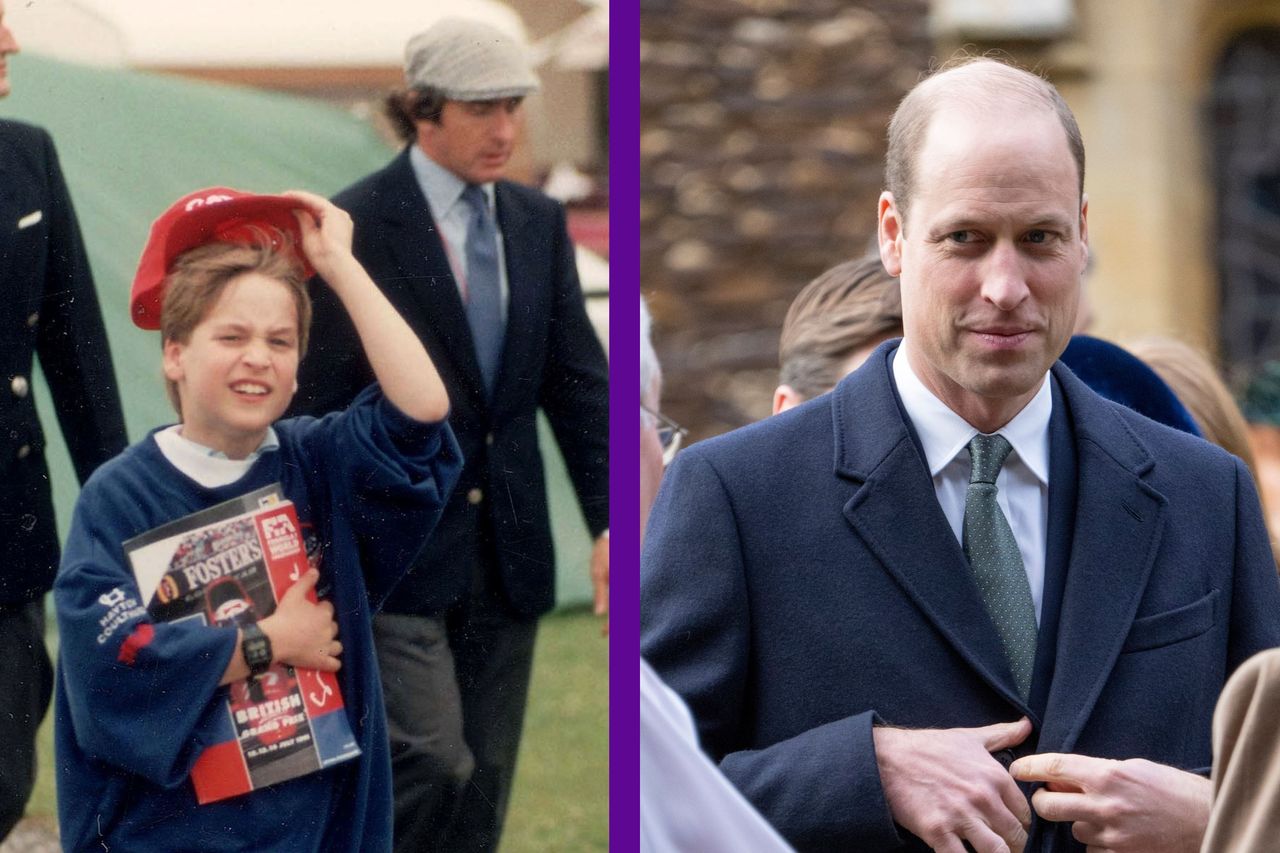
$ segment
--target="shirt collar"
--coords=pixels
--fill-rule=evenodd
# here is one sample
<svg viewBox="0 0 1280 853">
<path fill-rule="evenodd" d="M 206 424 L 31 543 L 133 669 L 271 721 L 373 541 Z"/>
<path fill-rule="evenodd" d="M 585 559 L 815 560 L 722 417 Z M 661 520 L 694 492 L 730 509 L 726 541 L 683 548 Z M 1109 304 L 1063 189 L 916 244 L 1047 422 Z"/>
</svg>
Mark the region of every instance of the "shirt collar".
<svg viewBox="0 0 1280 853">
<path fill-rule="evenodd" d="M 269 426 L 259 446 L 243 460 L 230 460 L 225 452 L 207 447 L 191 440 L 181 433 L 181 424 L 175 424 L 164 431 L 174 440 L 174 444 L 182 448 L 181 452 L 189 456 L 243 462 L 251 462 L 267 451 L 278 449 L 280 445 L 275 429 Z"/>
<path fill-rule="evenodd" d="M 931 477 L 936 475 L 951 462 L 979 431 L 949 408 L 926 387 L 911 367 L 904 346 L 900 346 L 893 360 L 893 378 L 904 407 L 921 442 Z M 1014 453 L 1043 485 L 1048 485 L 1049 425 L 1052 408 L 1052 392 L 1047 373 L 1037 393 L 1010 422 L 996 431 L 1009 441 Z"/>
<path fill-rule="evenodd" d="M 417 182 L 427 200 L 433 214 L 443 218 L 460 199 L 468 184 L 452 172 L 434 161 L 416 144 L 411 144 L 409 154 L 410 162 Z M 488 200 L 490 212 L 494 209 L 495 195 L 494 184 L 490 182 L 479 185 Z"/>
</svg>

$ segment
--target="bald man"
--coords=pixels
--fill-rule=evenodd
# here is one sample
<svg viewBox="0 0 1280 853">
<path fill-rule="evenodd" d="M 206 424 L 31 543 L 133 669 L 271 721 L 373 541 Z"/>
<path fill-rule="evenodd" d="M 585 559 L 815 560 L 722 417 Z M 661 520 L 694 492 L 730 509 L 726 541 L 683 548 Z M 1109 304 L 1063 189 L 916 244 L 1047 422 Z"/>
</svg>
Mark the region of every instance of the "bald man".
<svg viewBox="0 0 1280 853">
<path fill-rule="evenodd" d="M 946 68 L 909 92 L 890 123 L 886 185 L 878 206 L 880 260 L 900 282 L 904 339 L 883 344 L 830 394 L 683 452 L 667 472 L 650 520 L 642 561 L 642 654 L 692 708 L 703 745 L 751 802 L 799 850 L 1083 851 L 1086 845 L 1121 850 L 1196 851 L 1209 806 L 1210 715 L 1225 678 L 1252 653 L 1280 643 L 1280 588 L 1252 480 L 1239 460 L 1196 438 L 1160 425 L 1093 393 L 1058 362 L 1074 326 L 1088 244 L 1083 143 L 1073 115 L 1056 90 L 1038 76 L 982 58 Z M 1018 780 L 1048 781 L 1031 802 L 1007 768 L 1016 759 Z"/>
</svg>

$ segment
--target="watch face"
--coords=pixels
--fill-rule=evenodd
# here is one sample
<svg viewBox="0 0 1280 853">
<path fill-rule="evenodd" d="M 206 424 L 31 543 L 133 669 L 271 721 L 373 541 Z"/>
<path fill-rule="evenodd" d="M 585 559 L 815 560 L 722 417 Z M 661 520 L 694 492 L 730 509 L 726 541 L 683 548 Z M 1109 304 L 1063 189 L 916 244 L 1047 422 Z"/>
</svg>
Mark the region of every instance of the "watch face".
<svg viewBox="0 0 1280 853">
<path fill-rule="evenodd" d="M 270 641 L 255 623 L 244 627 L 244 633 L 242 643 L 242 652 L 246 663 L 254 675 L 260 674 L 270 666 L 271 660 L 271 654 Z"/>
</svg>

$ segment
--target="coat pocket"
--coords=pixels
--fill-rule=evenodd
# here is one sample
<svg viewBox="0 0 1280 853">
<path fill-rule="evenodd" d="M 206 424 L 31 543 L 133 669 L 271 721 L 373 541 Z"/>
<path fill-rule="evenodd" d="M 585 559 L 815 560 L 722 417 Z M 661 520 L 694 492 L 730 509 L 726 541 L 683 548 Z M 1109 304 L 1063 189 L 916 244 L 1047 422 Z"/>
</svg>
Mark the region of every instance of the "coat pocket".
<svg viewBox="0 0 1280 853">
<path fill-rule="evenodd" d="M 1217 603 L 1221 593 L 1215 588 L 1198 600 L 1171 610 L 1135 619 L 1122 649 L 1122 653 L 1141 651 L 1162 647 L 1198 636 L 1206 632 L 1215 624 Z"/>
</svg>

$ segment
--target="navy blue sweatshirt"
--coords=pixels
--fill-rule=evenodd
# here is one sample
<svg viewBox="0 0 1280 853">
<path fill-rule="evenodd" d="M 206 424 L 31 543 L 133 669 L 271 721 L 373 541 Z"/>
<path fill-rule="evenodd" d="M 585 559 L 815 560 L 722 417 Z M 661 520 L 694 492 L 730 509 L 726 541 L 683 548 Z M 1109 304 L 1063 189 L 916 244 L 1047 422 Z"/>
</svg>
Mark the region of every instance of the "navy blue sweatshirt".
<svg viewBox="0 0 1280 853">
<path fill-rule="evenodd" d="M 67 850 L 192 851 L 388 851 L 392 840 L 392 790 L 385 715 L 369 620 L 424 545 L 457 479 L 462 459 L 448 424 L 422 424 L 400 413 L 373 385 L 345 411 L 321 419 L 295 418 L 274 425 L 281 445 L 264 453 L 236 483 L 210 489 L 195 482 L 167 461 L 151 435 L 96 471 L 79 496 L 54 591 L 61 640 L 55 706 L 58 801 L 62 842 Z M 198 806 L 188 773 L 225 710 L 227 688 L 217 685 L 234 652 L 236 628 L 151 622 L 120 543 L 159 525 L 275 482 L 295 505 L 301 523 L 320 547 L 320 596 L 333 602 L 343 648 L 339 678 L 347 714 L 362 755 L 354 760 L 227 800 Z"/>
</svg>

